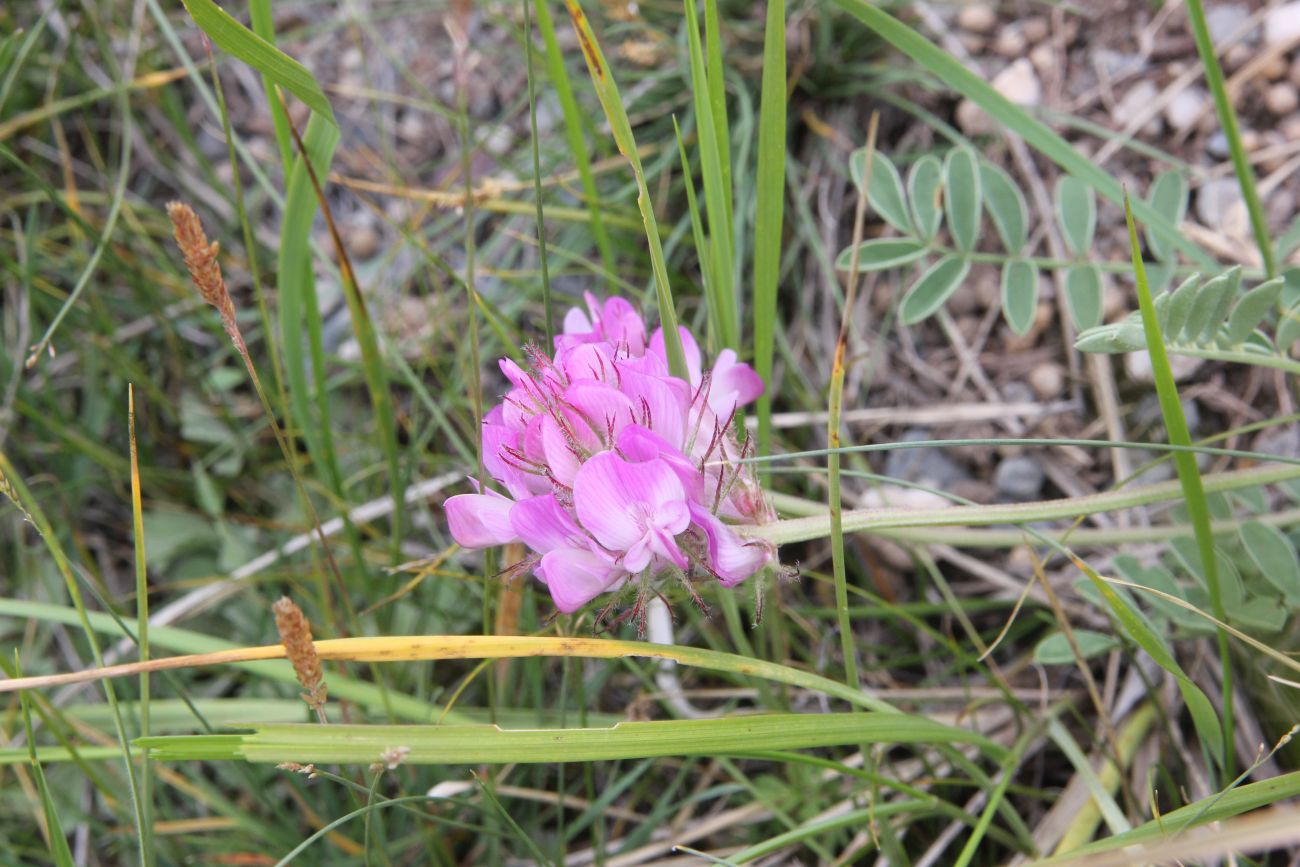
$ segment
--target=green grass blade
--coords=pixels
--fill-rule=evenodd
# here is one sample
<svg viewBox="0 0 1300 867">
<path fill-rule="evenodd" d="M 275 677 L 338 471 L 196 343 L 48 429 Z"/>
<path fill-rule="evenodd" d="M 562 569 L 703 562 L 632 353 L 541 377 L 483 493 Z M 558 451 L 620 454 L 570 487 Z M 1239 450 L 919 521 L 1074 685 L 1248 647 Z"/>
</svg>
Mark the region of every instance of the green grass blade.
<svg viewBox="0 0 1300 867">
<path fill-rule="evenodd" d="M 544 212 L 540 159 L 540 146 L 538 137 L 536 89 L 533 62 L 532 19 L 530 0 L 524 0 L 524 42 L 529 110 L 531 153 L 532 159 L 537 231 L 541 273 L 546 343 L 547 351 L 552 347 L 554 329 Z"/>
<path fill-rule="evenodd" d="M 187 11 L 203 32 L 221 49 L 259 71 L 277 85 L 292 93 L 333 125 L 337 126 L 329 101 L 311 73 L 303 66 L 257 34 L 242 25 L 211 0 L 182 0 Z"/>
<path fill-rule="evenodd" d="M 683 183 L 686 193 L 693 238 L 700 263 L 701 278 L 703 282 L 706 298 L 714 297 L 715 274 L 711 266 L 711 252 L 707 245 L 705 233 L 698 206 L 695 186 L 688 157 L 677 120 L 674 115 L 673 124 L 681 163 Z M 716 307 L 710 302 L 710 318 L 716 315 Z"/>
<path fill-rule="evenodd" d="M 51 861 L 59 867 L 73 867 L 75 862 L 62 827 L 36 748 L 34 732 L 31 720 L 30 700 L 25 692 L 20 697 L 22 715 L 26 736 L 28 754 L 32 772 L 36 782 L 49 841 Z M 15 653 L 15 671 L 20 673 Z M 143 834 L 150 829 L 142 828 L 139 830 Z"/>
<path fill-rule="evenodd" d="M 628 117 L 612 74 L 588 21 L 577 0 L 565 1 L 588 68 L 589 74 L 619 150 L 631 165 L 638 189 L 637 205 L 643 220 L 655 282 L 660 321 L 664 332 L 665 348 L 670 370 L 673 375 L 689 380 L 663 251 L 650 194 Z"/>
<path fill-rule="evenodd" d="M 725 196 L 722 203 L 724 207 L 727 245 L 732 248 L 734 240 L 734 198 L 730 130 L 726 103 L 725 72 L 723 62 L 722 39 L 717 0 L 704 0 L 705 10 L 705 48 L 707 55 L 707 73 L 709 89 L 709 103 L 713 119 L 719 164 L 722 177 L 722 186 Z M 733 344 L 732 348 L 739 349 L 739 344 Z"/>
<path fill-rule="evenodd" d="M 293 148 L 288 118 L 279 100 L 272 98 L 276 82 L 267 72 L 261 74 L 268 109 L 271 113 L 275 137 L 281 157 L 282 166 L 287 175 L 293 163 Z M 250 23 L 255 34 L 273 47 L 275 43 L 275 32 L 270 0 L 249 0 L 249 9 Z"/>
<path fill-rule="evenodd" d="M 1241 137 L 1240 126 L 1225 81 L 1223 71 L 1212 41 L 1201 0 L 1187 0 L 1186 9 L 1207 85 L 1213 97 L 1220 125 L 1225 135 L 1234 169 L 1267 277 L 1275 277 L 1277 270 L 1268 224 L 1255 182 L 1254 171 Z"/>
<path fill-rule="evenodd" d="M 687 32 L 691 75 L 702 172 L 709 241 L 708 263 L 714 279 L 707 281 L 710 332 L 715 349 L 740 346 L 729 204 L 731 197 L 730 185 L 724 185 L 723 170 L 719 152 L 724 146 L 716 127 L 716 106 L 713 102 L 699 31 L 695 0 L 685 0 L 685 24 Z"/>
<path fill-rule="evenodd" d="M 1072 147 L 1069 143 L 1023 109 L 1008 100 L 954 57 L 937 47 L 917 31 L 865 0 L 832 0 L 835 4 L 874 31 L 888 43 L 922 65 L 946 84 L 984 109 L 996 123 L 1019 135 L 1046 157 L 1117 204 L 1123 203 L 1124 195 L 1120 184 Z M 1133 202 L 1134 213 L 1155 233 L 1160 235 L 1206 270 L 1218 270 L 1214 258 L 1187 239 L 1164 217 L 1144 202 Z"/>
<path fill-rule="evenodd" d="M 146 565 L 146 552 L 136 429 L 134 386 L 128 386 L 128 423 L 131 476 L 131 499 L 138 631 L 137 640 L 140 661 L 147 661 L 150 657 L 149 632 L 149 593 Z M 147 756 L 140 767 L 140 792 L 142 824 L 139 830 L 142 848 L 152 851 L 154 847 L 154 831 L 151 776 L 152 771 Z M 148 736 L 150 732 L 150 675 L 146 673 L 141 675 L 139 687 L 139 719 L 138 730 L 141 736 Z"/>
<path fill-rule="evenodd" d="M 573 157 L 590 217 L 591 233 L 607 274 L 615 274 L 615 263 L 612 246 L 601 215 L 600 200 L 588 154 L 588 144 L 584 138 L 582 117 L 577 104 L 562 52 L 559 46 L 548 0 L 537 0 L 535 8 L 538 28 L 542 35 L 546 50 L 548 76 L 562 110 L 570 152 Z"/>
<path fill-rule="evenodd" d="M 910 715 L 864 713 L 795 714 L 781 713 L 704 719 L 619 723 L 611 728 L 501 729 L 495 726 L 429 726 L 273 724 L 254 725 L 252 735 L 157 736 L 138 741 L 156 760 L 176 760 L 241 758 L 253 762 L 312 762 L 367 763 L 376 761 L 384 750 L 397 746 L 409 748 L 404 764 L 489 764 L 619 760 L 666 756 L 752 755 L 757 752 L 788 749 L 807 749 L 860 744 L 953 744 L 984 740 L 974 733 Z"/>
<path fill-rule="evenodd" d="M 1125 209 L 1138 298 L 1147 346 L 1151 361 L 1154 380 L 1170 444 L 1189 447 L 1192 442 L 1166 351 L 1147 280 L 1132 210 L 1126 195 Z M 1211 518 L 1202 479 L 1193 453 L 1177 452 L 1174 457 L 1177 473 L 1185 495 L 1185 504 L 1192 524 L 1205 574 L 1214 615 L 1221 623 L 1227 620 L 1220 584 L 1211 525 Z M 1234 722 L 1231 658 L 1227 632 L 1220 628 L 1217 633 L 1222 671 L 1223 689 L 1222 718 L 1223 742 L 1220 753 L 1225 778 L 1232 777 L 1234 742 Z"/>
<path fill-rule="evenodd" d="M 755 369 L 766 387 L 757 404 L 757 454 L 771 453 L 771 417 L 777 310 L 777 292 L 780 273 L 785 194 L 786 135 L 787 131 L 785 17 L 784 0 L 768 0 L 765 25 L 757 161 L 753 272 L 753 339 Z"/>
</svg>

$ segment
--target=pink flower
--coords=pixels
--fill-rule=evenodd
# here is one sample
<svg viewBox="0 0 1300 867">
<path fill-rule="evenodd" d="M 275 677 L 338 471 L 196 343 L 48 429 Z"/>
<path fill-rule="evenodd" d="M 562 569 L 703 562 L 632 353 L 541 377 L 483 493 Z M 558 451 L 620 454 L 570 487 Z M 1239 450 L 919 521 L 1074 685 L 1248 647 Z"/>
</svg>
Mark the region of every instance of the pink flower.
<svg viewBox="0 0 1300 867">
<path fill-rule="evenodd" d="M 660 579 L 714 578 L 725 587 L 735 586 L 774 560 L 772 546 L 743 539 L 734 526 L 771 521 L 772 512 L 748 465 L 737 461 L 749 453 L 732 426 L 736 410 L 762 394 L 762 380 L 729 349 L 721 351 L 711 371 L 704 372 L 699 346 L 686 329 L 681 329 L 689 380 L 670 376 L 661 329 L 650 337 L 638 312 L 622 298 L 609 298 L 602 304 L 588 293 L 584 308 L 569 309 L 552 357 L 530 346 L 527 368 L 506 358 L 499 365 L 511 389 L 485 417 L 482 431 L 485 470 L 510 496 L 487 490 L 451 497 L 445 504 L 452 536 L 466 549 L 521 542 L 532 552 L 524 562 L 547 587 L 560 611 L 573 612 L 599 596 L 634 583 L 642 599 Z"/>
</svg>

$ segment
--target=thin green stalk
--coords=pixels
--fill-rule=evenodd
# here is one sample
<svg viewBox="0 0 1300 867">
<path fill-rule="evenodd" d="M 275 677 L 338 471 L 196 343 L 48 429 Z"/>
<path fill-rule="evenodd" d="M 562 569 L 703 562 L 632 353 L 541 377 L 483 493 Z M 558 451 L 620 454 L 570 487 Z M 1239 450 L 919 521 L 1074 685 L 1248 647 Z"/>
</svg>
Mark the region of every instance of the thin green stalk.
<svg viewBox="0 0 1300 867">
<path fill-rule="evenodd" d="M 753 278 L 753 338 L 755 369 L 766 387 L 757 404 L 757 454 L 771 454 L 771 419 L 775 338 L 777 323 L 777 292 L 780 270 L 785 192 L 786 122 L 786 85 L 785 11 L 784 0 L 767 0 L 759 121 L 754 234 Z"/>
<path fill-rule="evenodd" d="M 1268 224 L 1255 182 L 1254 172 L 1240 134 L 1240 126 L 1225 81 L 1223 72 L 1212 41 L 1201 0 L 1186 0 L 1186 10 L 1208 87 L 1213 97 L 1219 121 L 1226 138 L 1235 173 L 1251 223 L 1254 235 L 1267 278 L 1275 277 L 1277 270 Z"/>
<path fill-rule="evenodd" d="M 1133 215 L 1126 194 L 1125 209 L 1138 299 L 1148 351 L 1151 359 L 1154 381 L 1170 444 L 1190 448 L 1192 443 L 1165 348 L 1146 274 Z M 1201 476 L 1194 454 L 1184 450 L 1174 455 L 1178 477 L 1185 495 L 1185 503 L 1193 528 L 1214 616 L 1219 622 L 1226 622 L 1227 618 L 1220 584 L 1209 509 Z M 1225 781 L 1233 776 L 1235 741 L 1233 680 L 1230 647 L 1227 632 L 1220 627 L 1217 632 L 1222 677 L 1222 771 Z"/>
<path fill-rule="evenodd" d="M 989 794 L 985 808 L 971 834 L 958 857 L 953 863 L 954 867 L 968 867 L 977 852 L 992 822 L 994 816 L 1002 804 L 1009 786 L 1013 778 L 1013 772 L 1019 765 L 1026 751 L 1032 743 L 1040 737 L 1044 720 L 1039 723 L 1028 727 L 1019 737 L 1004 760 L 1001 774 L 995 786 Z M 1049 719 L 1054 717 L 1059 707 L 1049 711 Z"/>
<path fill-rule="evenodd" d="M 827 440 L 829 445 L 827 462 L 830 535 L 836 606 L 840 613 L 838 621 L 846 681 L 852 688 L 860 687 L 860 681 L 849 613 L 840 470 L 841 422 L 848 336 L 859 281 L 856 258 L 863 233 L 867 196 L 875 150 L 878 114 L 873 112 L 868 129 L 863 187 L 857 201 L 853 231 L 854 261 L 849 273 L 840 328 L 835 347 L 829 390 Z"/>
<path fill-rule="evenodd" d="M 591 233 L 607 275 L 615 275 L 615 261 L 611 244 L 601 214 L 599 194 L 591 168 L 587 142 L 584 137 L 582 117 L 575 98 L 562 51 L 559 46 L 552 17 L 548 5 L 549 0 L 537 0 L 536 7 L 537 23 L 545 44 L 549 79 L 560 104 L 565 123 L 566 134 L 590 216 Z"/>
<path fill-rule="evenodd" d="M 131 474 L 131 497 L 136 588 L 137 620 L 139 624 L 137 639 L 140 660 L 147 661 L 150 657 L 149 632 L 149 600 L 144 529 L 136 427 L 136 417 L 133 385 L 128 384 L 128 428 Z M 144 823 L 139 830 L 143 847 L 153 850 L 153 808 L 151 792 L 152 769 L 147 755 L 140 767 L 140 796 Z M 144 672 L 140 677 L 139 694 L 139 735 L 146 738 L 150 733 L 150 675 Z"/>
<path fill-rule="evenodd" d="M 550 284 L 545 226 L 537 121 L 535 81 L 533 67 L 532 25 L 529 0 L 524 0 L 524 41 L 529 109 L 537 231 L 541 271 L 546 341 L 548 352 L 552 345 L 554 334 L 553 314 L 550 293 Z"/>
</svg>

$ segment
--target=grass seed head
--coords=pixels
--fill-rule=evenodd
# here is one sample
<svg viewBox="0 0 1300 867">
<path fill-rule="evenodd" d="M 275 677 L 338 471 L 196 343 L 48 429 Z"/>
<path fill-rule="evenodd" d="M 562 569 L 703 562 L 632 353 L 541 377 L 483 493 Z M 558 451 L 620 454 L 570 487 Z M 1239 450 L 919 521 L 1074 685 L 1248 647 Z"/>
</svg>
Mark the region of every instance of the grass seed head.
<svg viewBox="0 0 1300 867">
<path fill-rule="evenodd" d="M 299 607 L 289 597 L 281 597 L 273 606 L 277 630 L 298 679 L 304 689 L 303 700 L 318 713 L 322 713 L 327 694 L 320 662 L 314 646 L 310 624 Z"/>
</svg>

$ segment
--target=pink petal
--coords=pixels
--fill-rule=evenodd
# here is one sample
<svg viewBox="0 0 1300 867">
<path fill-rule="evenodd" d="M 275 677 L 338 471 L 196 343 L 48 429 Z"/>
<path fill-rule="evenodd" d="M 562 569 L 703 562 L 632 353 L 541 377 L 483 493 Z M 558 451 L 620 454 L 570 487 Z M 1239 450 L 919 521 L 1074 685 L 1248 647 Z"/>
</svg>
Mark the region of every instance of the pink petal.
<svg viewBox="0 0 1300 867">
<path fill-rule="evenodd" d="M 515 502 L 492 491 L 485 494 L 463 494 L 448 498 L 444 504 L 450 532 L 457 543 L 466 548 L 483 548 L 506 544 L 518 540 L 510 521 L 511 510 L 516 506 Z"/>
<path fill-rule="evenodd" d="M 576 306 L 568 309 L 563 320 L 563 333 L 571 335 L 590 334 L 594 329 L 591 319 L 585 311 Z"/>
<path fill-rule="evenodd" d="M 570 386 L 565 392 L 564 401 L 583 417 L 574 421 L 575 432 L 583 442 L 589 430 L 602 444 L 611 431 L 615 434 L 624 427 L 635 420 L 633 404 L 627 396 L 614 386 L 602 383 L 582 382 Z M 578 427 L 585 427 L 588 431 L 581 431 Z"/>
<path fill-rule="evenodd" d="M 689 387 L 684 381 L 671 377 L 654 377 L 631 371 L 623 371 L 621 378 L 621 391 L 630 399 L 637 421 L 653 430 L 676 448 L 680 448 L 685 439 L 687 416 L 691 400 Z"/>
<path fill-rule="evenodd" d="M 604 382 L 612 382 L 615 376 L 614 362 L 607 343 L 586 343 L 558 353 L 557 360 L 571 383 L 586 380 Z"/>
<path fill-rule="evenodd" d="M 544 555 L 536 571 L 539 577 L 547 586 L 558 609 L 566 613 L 572 613 L 599 595 L 612 589 L 627 577 L 627 572 L 613 564 L 605 557 L 590 551 L 574 548 L 560 548 Z"/>
<path fill-rule="evenodd" d="M 708 401 L 711 408 L 724 419 L 730 416 L 737 407 L 746 405 L 759 397 L 764 392 L 764 382 L 749 365 L 739 362 L 735 352 L 730 349 L 723 349 L 718 356 L 712 371 L 709 388 Z"/>
<path fill-rule="evenodd" d="M 546 462 L 554 479 L 564 486 L 571 487 L 580 466 L 580 458 L 574 451 L 573 444 L 554 418 L 547 416 L 542 419 L 541 432 L 541 440 Z"/>
<path fill-rule="evenodd" d="M 692 503 L 690 509 L 693 525 L 704 533 L 708 548 L 709 566 L 724 586 L 731 587 L 748 578 L 771 559 L 771 552 L 766 546 L 756 542 L 747 542 L 707 510 Z"/>
<path fill-rule="evenodd" d="M 627 553 L 625 567 L 630 571 L 639 571 L 646 567 L 654 554 L 659 554 L 681 564 L 684 558 L 672 538 L 689 526 L 690 516 L 685 506 L 685 490 L 670 466 L 662 458 L 633 464 L 612 452 L 601 452 L 588 459 L 579 471 L 574 483 L 574 508 L 582 526 L 609 550 Z"/>
<path fill-rule="evenodd" d="M 688 329 L 683 326 L 678 327 L 691 386 L 698 386 L 702 376 L 702 360 L 701 351 L 693 336 Z M 663 328 L 658 328 L 652 336 L 650 344 L 650 352 L 658 356 L 667 367 L 667 356 Z"/>
<path fill-rule="evenodd" d="M 704 484 L 705 478 L 694 462 L 660 435 L 641 425 L 629 425 L 618 435 L 617 449 L 630 461 L 639 462 L 660 458 L 667 462 L 676 474 L 692 500 L 703 503 Z"/>
<path fill-rule="evenodd" d="M 627 346 L 627 352 L 635 358 L 645 353 L 647 336 L 644 321 L 635 308 L 623 298 L 615 296 L 606 300 L 600 316 L 600 328 L 605 339 L 617 347 Z"/>
<path fill-rule="evenodd" d="M 555 549 L 587 544 L 587 538 L 574 520 L 560 505 L 553 495 L 548 494 L 519 501 L 509 515 L 510 524 L 518 538 L 537 553 L 545 554 Z"/>
<path fill-rule="evenodd" d="M 483 427 L 482 438 L 484 468 L 491 477 L 499 482 L 516 498 L 527 496 L 531 493 L 529 474 L 520 469 L 518 459 L 511 456 L 510 451 L 518 451 L 520 442 L 520 434 L 503 425 L 489 424 L 485 423 Z"/>
</svg>

